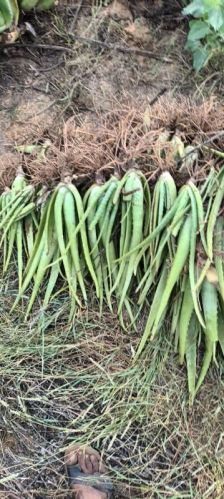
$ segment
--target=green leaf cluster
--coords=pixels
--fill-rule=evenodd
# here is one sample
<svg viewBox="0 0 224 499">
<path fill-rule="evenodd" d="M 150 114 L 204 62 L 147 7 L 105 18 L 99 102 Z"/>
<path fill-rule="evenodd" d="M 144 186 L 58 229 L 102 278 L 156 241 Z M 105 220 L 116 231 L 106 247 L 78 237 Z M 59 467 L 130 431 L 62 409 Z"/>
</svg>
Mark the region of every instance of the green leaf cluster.
<svg viewBox="0 0 224 499">
<path fill-rule="evenodd" d="M 192 52 L 193 56 L 193 68 L 198 71 L 203 67 L 204 67 L 214 54 L 217 54 L 222 52 L 224 48 L 224 0 L 193 0 L 188 6 L 183 9 L 183 14 L 192 16 L 194 18 L 189 22 L 190 28 L 186 45 L 186 48 Z"/>
</svg>

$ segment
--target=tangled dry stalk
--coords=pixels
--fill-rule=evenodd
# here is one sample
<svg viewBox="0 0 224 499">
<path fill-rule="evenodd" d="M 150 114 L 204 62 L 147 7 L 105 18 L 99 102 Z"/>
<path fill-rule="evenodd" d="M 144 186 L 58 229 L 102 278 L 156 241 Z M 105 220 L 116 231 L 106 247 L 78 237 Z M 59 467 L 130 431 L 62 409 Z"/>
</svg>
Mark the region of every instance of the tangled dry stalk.
<svg viewBox="0 0 224 499">
<path fill-rule="evenodd" d="M 223 131 L 224 113 L 224 105 L 213 98 L 198 104 L 194 103 L 188 98 L 172 98 L 163 96 L 153 105 L 124 105 L 116 106 L 116 110 L 97 117 L 97 121 L 90 116 L 78 124 L 72 116 L 65 124 L 61 132 L 56 133 L 54 129 L 48 133 L 48 139 L 50 143 L 46 156 L 40 158 L 35 155 L 20 155 L 14 153 L 2 155 L 0 159 L 0 188 L 9 185 L 14 175 L 16 166 L 21 160 L 31 181 L 35 184 L 46 184 L 51 186 L 68 172 L 78 178 L 78 182 L 88 184 L 97 172 L 102 172 L 106 177 L 116 169 L 122 172 L 136 162 L 148 178 L 155 179 L 163 169 L 169 169 L 180 183 L 186 180 L 186 175 L 180 174 L 173 156 L 173 151 L 168 144 L 163 145 L 166 154 L 161 156 L 161 134 L 166 133 L 168 140 L 175 135 L 181 139 L 185 145 L 199 146 L 210 139 L 209 145 L 219 151 L 224 151 L 224 135 L 214 140 L 211 138 Z M 209 150 L 204 149 L 199 155 L 197 171 L 188 171 L 187 176 L 196 175 L 199 179 L 217 160 Z M 28 143 L 36 143 L 36 137 L 32 136 L 27 138 Z M 45 140 L 45 135 L 41 141 L 39 132 L 39 144 Z"/>
</svg>

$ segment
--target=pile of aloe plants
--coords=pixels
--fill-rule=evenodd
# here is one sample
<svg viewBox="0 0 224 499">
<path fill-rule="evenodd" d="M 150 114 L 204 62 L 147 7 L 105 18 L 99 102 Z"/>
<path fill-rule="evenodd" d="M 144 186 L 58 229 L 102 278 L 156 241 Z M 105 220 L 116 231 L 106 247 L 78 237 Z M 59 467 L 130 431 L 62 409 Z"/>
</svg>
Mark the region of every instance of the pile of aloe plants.
<svg viewBox="0 0 224 499">
<path fill-rule="evenodd" d="M 28 318 L 37 299 L 42 301 L 43 307 L 48 307 L 51 300 L 61 293 L 68 293 L 71 301 L 71 313 L 74 318 L 81 307 L 87 307 L 92 298 L 93 290 L 98 299 L 100 314 L 104 306 L 117 314 L 124 329 L 136 328 L 138 316 L 143 308 L 150 313 L 135 356 L 136 360 L 142 353 L 148 340 L 155 340 L 166 326 L 168 338 L 173 341 L 181 364 L 186 360 L 190 398 L 193 400 L 203 381 L 212 360 L 216 363 L 217 351 L 224 353 L 224 224 L 223 208 L 224 188 L 224 167 L 217 170 L 211 168 L 209 174 L 198 184 L 191 178 L 178 189 L 174 179 L 168 171 L 162 172 L 155 183 L 150 184 L 139 169 L 130 169 L 121 176 L 115 174 L 106 179 L 98 176 L 96 181 L 87 189 L 79 189 L 69 174 L 51 191 L 46 186 L 38 188 L 28 183 L 21 168 L 10 188 L 6 188 L 0 197 L 0 248 L 2 260 L 2 272 L 6 275 L 10 267 L 17 270 L 18 282 L 18 292 L 12 310 L 23 300 Z M 198 373 L 198 351 L 200 345 L 204 345 L 205 351 Z"/>
</svg>

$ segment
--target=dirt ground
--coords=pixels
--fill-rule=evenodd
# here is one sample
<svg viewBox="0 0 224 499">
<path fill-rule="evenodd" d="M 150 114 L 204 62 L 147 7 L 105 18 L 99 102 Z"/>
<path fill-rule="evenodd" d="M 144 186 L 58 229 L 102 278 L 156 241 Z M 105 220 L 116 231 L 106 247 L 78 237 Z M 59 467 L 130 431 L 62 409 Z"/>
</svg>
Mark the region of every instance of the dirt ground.
<svg viewBox="0 0 224 499">
<path fill-rule="evenodd" d="M 222 366 L 219 370 L 212 370 L 193 411 L 189 411 L 187 406 L 185 372 L 178 367 L 174 357 L 167 358 L 166 345 L 163 349 L 162 364 L 155 362 L 154 372 L 148 374 L 145 361 L 142 376 L 149 376 L 150 390 L 141 394 L 142 400 L 129 427 L 124 406 L 130 398 L 125 383 L 132 379 L 134 396 L 139 393 L 141 382 L 133 372 L 129 372 L 131 339 L 126 338 L 120 341 L 120 330 L 115 317 L 106 317 L 101 321 L 94 314 L 94 306 L 91 317 L 80 318 L 80 347 L 79 356 L 74 340 L 75 331 L 65 331 L 62 318 L 58 319 L 55 307 L 53 327 L 50 323 L 43 356 L 43 337 L 45 330 L 41 329 L 41 316 L 26 326 L 16 318 L 11 324 L 8 309 L 13 287 L 1 281 L 2 335 L 0 341 L 3 359 L 0 363 L 0 403 L 2 410 L 0 417 L 0 497 L 15 498 L 70 498 L 63 465 L 63 451 L 69 440 L 89 441 L 104 451 L 106 460 L 114 477 L 117 498 L 220 498 L 224 497 L 224 443 Z M 221 107 L 224 94 L 224 82 L 219 60 L 197 76 L 192 69 L 190 55 L 184 51 L 187 26 L 178 1 L 146 0 L 82 1 L 61 3 L 50 13 L 23 16 L 21 23 L 30 22 L 36 33 L 36 37 L 27 32 L 15 46 L 4 48 L 0 45 L 0 161 L 8 172 L 22 160 L 16 149 L 17 146 L 57 141 L 62 137 L 65 123 L 72 116 L 77 127 L 86 120 L 96 123 L 114 109 L 123 106 L 147 107 L 164 95 L 169 99 L 184 96 L 197 103 L 214 95 Z M 116 395 L 107 382 L 112 364 L 114 377 L 124 369 L 127 379 L 118 391 L 119 413 L 109 403 Z M 98 352 L 93 354 L 95 340 L 88 331 L 96 332 Z M 85 366 L 84 373 L 73 382 L 80 365 Z M 119 364 L 115 362 L 117 352 L 124 352 Z M 102 391 L 107 389 L 108 401 L 102 397 Z M 122 429 L 117 422 L 123 418 Z M 149 402 L 145 410 L 145 396 Z"/>
</svg>

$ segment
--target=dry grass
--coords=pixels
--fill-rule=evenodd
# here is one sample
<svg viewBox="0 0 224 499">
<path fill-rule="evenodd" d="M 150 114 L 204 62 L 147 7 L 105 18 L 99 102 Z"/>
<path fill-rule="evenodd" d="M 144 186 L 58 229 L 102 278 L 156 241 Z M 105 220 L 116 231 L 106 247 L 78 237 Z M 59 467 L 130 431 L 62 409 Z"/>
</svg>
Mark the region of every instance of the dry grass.
<svg viewBox="0 0 224 499">
<path fill-rule="evenodd" d="M 31 181 L 35 184 L 47 184 L 51 186 L 57 182 L 68 172 L 75 177 L 76 181 L 88 183 L 93 181 L 96 173 L 102 173 L 106 178 L 115 171 L 122 172 L 133 165 L 137 165 L 146 175 L 150 179 L 154 179 L 163 169 L 169 169 L 180 183 L 186 180 L 186 174 L 179 175 L 179 166 L 173 156 L 173 150 L 169 141 L 176 134 L 187 145 L 197 146 L 223 131 L 224 107 L 216 99 L 212 98 L 197 105 L 186 98 L 161 97 L 154 105 L 139 104 L 139 106 L 123 105 L 117 103 L 116 110 L 96 117 L 83 119 L 82 123 L 75 123 L 77 118 L 73 117 L 66 121 L 61 132 L 56 135 L 54 129 L 48 137 L 51 143 L 45 159 L 28 156 L 20 157 L 25 169 Z M 200 153 L 197 168 L 192 167 L 187 176 L 203 177 L 212 165 L 218 161 L 210 152 L 204 150 Z M 1 161 L 0 167 L 3 173 L 1 183 L 8 186 L 14 173 L 14 164 L 18 162 L 18 156 L 13 156 L 12 167 L 8 166 L 8 157 L 3 155 Z M 222 151 L 224 146 L 224 135 L 211 142 L 210 146 Z M 167 132 L 168 142 L 162 147 L 165 153 L 161 154 L 161 136 Z"/>
<path fill-rule="evenodd" d="M 68 485 L 64 471 L 63 462 L 64 448 L 72 441 L 91 444 L 102 452 L 114 482 L 117 498 L 170 498 L 221 498 L 224 485 L 223 466 L 223 386 L 220 381 L 221 370 L 212 369 L 191 412 L 188 407 L 185 369 L 179 369 L 175 356 L 171 352 L 167 333 L 155 344 L 149 345 L 141 364 L 131 366 L 132 350 L 136 345 L 143 326 L 144 316 L 139 323 L 139 333 L 127 335 L 121 332 L 117 319 L 106 312 L 101 320 L 96 313 L 94 303 L 89 303 L 89 309 L 82 312 L 73 325 L 66 324 L 65 319 L 69 305 L 68 299 L 62 296 L 60 302 L 56 301 L 48 313 L 38 309 L 29 323 L 24 323 L 21 308 L 13 317 L 8 314 L 15 293 L 11 283 L 3 279 L 1 283 L 0 307 L 2 311 L 1 320 L 0 403 L 1 407 L 0 426 L 2 457 L 0 467 L 0 488 L 6 495 L 19 498 L 23 495 L 28 499 L 35 497 L 68 497 Z"/>
<path fill-rule="evenodd" d="M 9 152 L 10 153 L 4 153 L 0 155 L 0 191 L 3 191 L 5 187 L 7 187 L 11 186 L 16 174 L 16 172 L 21 163 L 21 159 L 19 155 L 18 154 L 14 154 Z"/>
</svg>

